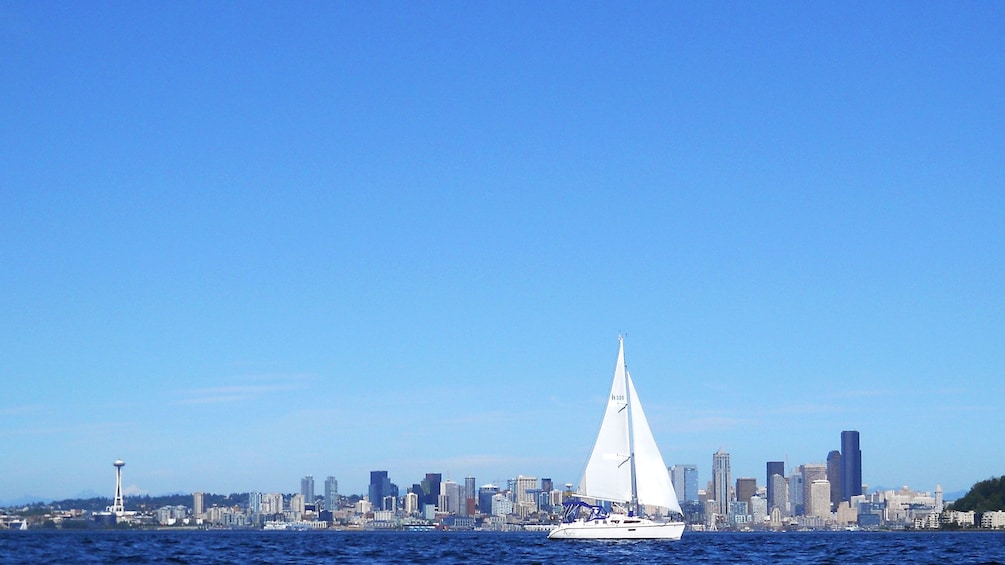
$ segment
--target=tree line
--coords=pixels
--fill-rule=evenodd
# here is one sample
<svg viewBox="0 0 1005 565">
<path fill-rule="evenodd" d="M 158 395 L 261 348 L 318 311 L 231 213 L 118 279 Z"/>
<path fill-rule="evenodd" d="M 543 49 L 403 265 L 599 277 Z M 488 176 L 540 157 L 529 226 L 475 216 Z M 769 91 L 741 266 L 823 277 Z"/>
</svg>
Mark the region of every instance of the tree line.
<svg viewBox="0 0 1005 565">
<path fill-rule="evenodd" d="M 961 498 L 949 505 L 948 509 L 956 511 L 973 511 L 977 513 L 1000 510 L 1005 510 L 1005 476 L 989 478 L 977 483 Z"/>
</svg>

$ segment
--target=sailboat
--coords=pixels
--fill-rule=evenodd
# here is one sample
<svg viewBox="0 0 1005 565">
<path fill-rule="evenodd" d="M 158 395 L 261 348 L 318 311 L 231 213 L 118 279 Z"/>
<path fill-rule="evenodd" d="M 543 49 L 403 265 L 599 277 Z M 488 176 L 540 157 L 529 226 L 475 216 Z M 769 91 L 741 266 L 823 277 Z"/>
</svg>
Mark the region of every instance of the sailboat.
<svg viewBox="0 0 1005 565">
<path fill-rule="evenodd" d="M 679 540 L 686 525 L 680 519 L 683 515 L 666 466 L 653 436 L 625 361 L 623 337 L 619 336 L 619 351 L 610 395 L 598 435 L 577 490 L 571 499 L 563 503 L 563 522 L 549 533 L 548 539 L 646 539 Z M 657 507 L 666 513 L 667 518 L 643 515 L 642 509 Z M 610 510 L 602 502 L 609 502 Z"/>
</svg>

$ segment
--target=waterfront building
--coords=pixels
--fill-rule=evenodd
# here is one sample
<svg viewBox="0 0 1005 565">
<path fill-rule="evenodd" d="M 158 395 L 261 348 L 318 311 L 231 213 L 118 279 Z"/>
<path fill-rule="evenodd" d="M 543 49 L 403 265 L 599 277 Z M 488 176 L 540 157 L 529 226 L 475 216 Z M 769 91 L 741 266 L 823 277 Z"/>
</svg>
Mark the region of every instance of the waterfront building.
<svg viewBox="0 0 1005 565">
<path fill-rule="evenodd" d="M 732 473 L 729 467 L 729 454 L 721 449 L 712 455 L 712 497 L 715 501 L 716 507 L 716 514 L 723 516 L 729 516 L 729 504 L 732 499 L 729 493 L 729 489 L 733 482 Z"/>
<path fill-rule="evenodd" d="M 858 431 L 841 431 L 841 494 L 842 500 L 850 500 L 852 496 L 862 495 L 862 457 Z"/>
<path fill-rule="evenodd" d="M 946 511 L 942 517 L 942 522 L 945 524 L 955 524 L 962 527 L 971 527 L 975 525 L 975 521 L 976 515 L 974 511 Z"/>
<path fill-rule="evenodd" d="M 390 523 L 394 521 L 395 517 L 395 512 L 391 510 L 375 510 L 374 513 L 373 521 L 376 522 Z M 394 524 L 382 524 L 376 527 L 392 527 Z"/>
<path fill-rule="evenodd" d="M 303 497 L 306 504 L 313 504 L 315 500 L 314 479 L 312 475 L 306 475 L 301 480 L 300 493 Z"/>
<path fill-rule="evenodd" d="M 671 480 L 675 490 L 677 497 L 679 503 L 694 502 L 698 500 L 698 473 L 697 466 L 692 464 L 677 464 L 670 467 Z"/>
<path fill-rule="evenodd" d="M 328 476 L 325 481 L 325 509 L 335 513 L 339 508 L 338 482 L 334 476 Z"/>
</svg>

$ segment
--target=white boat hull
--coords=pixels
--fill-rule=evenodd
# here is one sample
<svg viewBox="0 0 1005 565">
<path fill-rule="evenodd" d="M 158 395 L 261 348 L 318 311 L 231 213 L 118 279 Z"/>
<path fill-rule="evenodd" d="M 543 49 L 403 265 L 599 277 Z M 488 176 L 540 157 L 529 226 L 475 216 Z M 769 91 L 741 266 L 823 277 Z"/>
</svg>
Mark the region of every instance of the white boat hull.
<svg viewBox="0 0 1005 565">
<path fill-rule="evenodd" d="M 684 522 L 655 522 L 645 519 L 630 519 L 629 521 L 601 520 L 579 520 L 569 523 L 563 523 L 549 533 L 548 539 L 602 539 L 617 540 L 654 539 L 676 541 L 681 539 L 685 526 Z"/>
</svg>

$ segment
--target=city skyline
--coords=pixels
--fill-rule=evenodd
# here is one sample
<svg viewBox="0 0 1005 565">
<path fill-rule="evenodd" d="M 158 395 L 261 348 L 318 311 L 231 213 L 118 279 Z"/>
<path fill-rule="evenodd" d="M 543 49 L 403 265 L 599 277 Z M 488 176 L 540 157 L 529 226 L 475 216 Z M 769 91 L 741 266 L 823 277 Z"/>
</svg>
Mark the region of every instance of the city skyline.
<svg viewBox="0 0 1005 565">
<path fill-rule="evenodd" d="M 377 1 L 364 3 L 268 4 L 59 4 L 13 1 L 0 8 L 3 102 L 0 113 L 0 358 L 0 501 L 108 492 L 108 461 L 126 460 L 123 494 L 295 489 L 297 478 L 335 476 L 344 492 L 366 492 L 373 469 L 420 481 L 431 469 L 459 485 L 467 475 L 501 481 L 524 474 L 576 484 L 597 431 L 619 336 L 652 431 L 667 464 L 698 463 L 702 483 L 717 449 L 730 453 L 732 477 L 764 477 L 766 460 L 824 464 L 841 430 L 859 430 L 866 484 L 958 491 L 1005 470 L 1005 452 L 986 448 L 986 438 L 1005 435 L 996 395 L 1005 372 L 1005 136 L 1003 4 L 617 4 L 406 3 Z"/>
<path fill-rule="evenodd" d="M 716 509 L 728 511 L 729 502 L 747 498 L 749 508 L 749 496 L 739 496 L 740 484 L 745 481 L 751 483 L 747 495 L 763 489 L 768 510 L 774 505 L 772 475 L 781 475 L 785 483 L 786 494 L 792 486 L 789 481 L 798 479 L 795 496 L 804 497 L 803 487 L 822 477 L 831 478 L 832 468 L 830 464 L 805 463 L 792 465 L 787 470 L 785 462 L 766 461 L 766 479 L 763 484 L 755 477 L 737 477 L 734 490 L 730 462 L 730 454 L 720 449 L 712 454 L 711 476 L 707 482 L 699 483 L 699 464 L 673 464 L 667 468 L 680 502 L 699 500 L 699 493 L 710 500 L 715 500 L 719 484 L 728 494 L 726 500 L 717 502 Z M 370 500 L 376 510 L 391 510 L 385 506 L 386 497 L 401 498 L 406 492 L 392 482 L 388 470 L 369 471 L 369 485 L 361 492 L 339 493 L 338 479 L 330 475 L 326 477 L 324 495 L 315 495 L 313 474 L 307 474 L 300 479 L 299 494 L 305 502 L 322 499 L 329 500 L 339 496 L 359 496 Z M 475 487 L 476 477 L 466 476 L 462 487 L 450 479 L 442 480 L 442 473 L 425 473 L 424 479 L 408 488 L 408 492 L 421 493 L 417 503 L 438 506 L 437 494 L 441 485 L 452 484 L 462 490 L 467 498 L 477 500 L 475 494 L 488 487 L 494 487 L 493 492 L 500 492 L 504 482 L 507 490 L 526 490 L 527 484 L 517 487 L 521 480 L 537 481 L 536 477 L 515 476 L 505 480 L 495 479 Z M 116 460 L 113 465 L 116 469 L 115 493 L 110 511 L 122 512 L 124 498 L 120 472 L 125 463 L 121 460 Z M 859 485 L 853 496 L 891 490 L 891 487 Z M 849 438 L 849 445 L 858 445 L 858 431 L 841 431 L 842 442 Z M 541 489 L 551 490 L 552 478 L 541 478 Z M 203 491 L 193 491 L 196 501 L 202 500 Z M 279 489 L 275 492 L 293 495 L 296 491 Z M 252 489 L 248 493 L 262 495 L 267 491 Z M 836 474 L 839 478 L 846 475 L 841 467 Z M 155 496 L 186 493 L 156 493 Z M 564 489 L 570 485 L 575 490 L 575 483 L 566 483 Z M 941 484 L 934 488 L 942 495 Z M 724 472 L 717 480 L 717 470 Z M 102 493 L 90 493 L 102 498 Z M 861 461 L 860 449 L 857 461 Z M 835 508 L 838 504 L 831 500 Z"/>
</svg>

